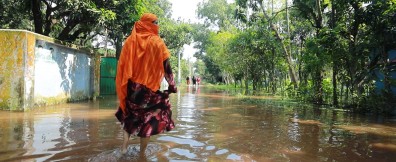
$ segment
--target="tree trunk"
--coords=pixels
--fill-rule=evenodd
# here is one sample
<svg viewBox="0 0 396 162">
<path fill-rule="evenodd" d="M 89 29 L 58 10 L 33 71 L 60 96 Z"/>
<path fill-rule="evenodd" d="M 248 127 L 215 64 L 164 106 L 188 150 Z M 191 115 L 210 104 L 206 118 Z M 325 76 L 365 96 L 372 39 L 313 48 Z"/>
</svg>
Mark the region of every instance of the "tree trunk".
<svg viewBox="0 0 396 162">
<path fill-rule="evenodd" d="M 288 4 L 288 0 L 285 0 L 286 8 L 287 25 L 287 34 L 289 41 L 289 45 L 288 43 L 289 50 L 288 48 L 289 52 L 289 55 L 292 56 L 292 42 L 290 32 L 290 24 L 289 13 Z M 297 74 L 295 74 L 295 77 L 297 77 Z"/>
<path fill-rule="evenodd" d="M 248 73 L 247 68 L 244 76 L 245 85 L 246 93 L 248 90 Z"/>
<path fill-rule="evenodd" d="M 51 31 L 51 26 L 52 22 L 51 17 L 52 9 L 50 5 L 48 3 L 45 16 L 44 35 L 48 36 Z"/>
<path fill-rule="evenodd" d="M 323 104 L 323 87 L 322 82 L 323 84 L 323 78 L 321 70 L 323 68 L 317 68 L 315 72 L 314 83 L 315 81 L 315 93 L 316 91 L 315 98 L 315 102 L 318 104 Z"/>
<path fill-rule="evenodd" d="M 346 81 L 347 83 L 347 85 L 345 89 L 345 101 L 343 102 L 348 103 L 349 103 L 349 98 L 350 94 L 349 96 L 350 92 L 350 82 Z"/>
<path fill-rule="evenodd" d="M 337 87 L 337 77 L 338 71 L 337 67 L 333 62 L 333 72 L 332 77 L 333 93 L 333 104 L 334 106 L 338 106 L 338 102 Z"/>
<path fill-rule="evenodd" d="M 271 66 L 269 74 L 270 75 L 269 77 L 270 83 L 269 85 L 271 86 L 272 94 L 275 94 L 276 92 L 276 85 L 275 70 L 275 63 L 276 62 L 272 61 L 270 66 Z M 270 60 L 274 60 L 275 56 L 275 49 L 276 48 L 272 47 L 271 52 L 272 56 L 271 54 L 272 59 Z"/>
<path fill-rule="evenodd" d="M 333 69 L 332 77 L 333 95 L 333 104 L 334 106 L 338 106 L 338 102 L 337 87 L 337 79 L 338 69 L 336 63 L 337 60 L 334 57 L 335 57 L 333 52 L 331 52 L 331 53 L 333 57 Z M 331 19 L 330 28 L 333 29 L 334 29 L 336 20 L 335 19 L 335 13 L 334 0 L 332 0 L 331 3 Z"/>
<path fill-rule="evenodd" d="M 116 54 L 116 59 L 118 60 L 120 56 L 121 53 L 123 40 L 122 35 L 117 35 L 115 40 Z"/>
<path fill-rule="evenodd" d="M 77 24 L 74 20 L 70 19 L 69 19 L 66 25 L 66 26 L 58 36 L 57 39 L 64 41 L 70 42 L 75 40 L 70 40 L 69 36 L 70 32 L 74 29 L 75 26 L 77 26 Z"/>
<path fill-rule="evenodd" d="M 35 31 L 35 33 L 42 34 L 43 34 L 43 28 L 42 30 L 43 24 L 41 12 L 41 0 L 31 0 L 31 7 L 33 15 Z"/>
<path fill-rule="evenodd" d="M 316 83 L 315 86 L 315 102 L 318 104 L 323 104 L 323 80 L 322 71 L 323 67 L 321 66 L 317 66 L 316 69 L 314 73 L 315 77 L 314 76 L 315 80 L 314 82 Z M 321 4 L 321 0 L 316 0 L 316 5 L 317 15 L 318 16 L 314 17 L 316 28 L 316 38 L 317 36 L 319 40 L 320 39 L 319 36 L 320 31 L 322 27 L 322 15 Z M 320 57 L 320 53 L 316 53 L 316 55 L 319 59 Z"/>
<path fill-rule="evenodd" d="M 290 76 L 291 83 L 293 84 L 296 89 L 297 87 L 297 78 L 293 64 L 291 55 L 288 50 L 288 49 L 284 40 L 281 36 L 275 25 L 271 23 L 271 25 L 270 23 L 271 28 L 275 33 L 276 38 L 281 42 L 282 46 L 283 54 L 284 52 L 284 57 L 288 65 L 288 72 Z M 271 19 L 266 12 L 262 3 L 262 1 L 259 1 L 262 11 L 266 20 L 269 22 L 271 21 Z"/>
<path fill-rule="evenodd" d="M 341 100 L 341 103 L 345 103 L 345 100 L 344 100 L 344 84 L 342 84 L 342 82 L 341 82 L 341 88 L 340 88 L 340 100 Z M 345 82 L 344 83 L 345 83 Z"/>
</svg>

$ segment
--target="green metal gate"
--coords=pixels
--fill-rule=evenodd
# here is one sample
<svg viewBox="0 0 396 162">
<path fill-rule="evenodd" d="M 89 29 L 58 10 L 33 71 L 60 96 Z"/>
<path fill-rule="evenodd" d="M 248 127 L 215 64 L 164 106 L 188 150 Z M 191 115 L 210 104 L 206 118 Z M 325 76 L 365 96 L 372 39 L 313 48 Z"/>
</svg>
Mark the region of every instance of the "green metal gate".
<svg viewBox="0 0 396 162">
<path fill-rule="evenodd" d="M 117 65 L 117 59 L 113 57 L 103 57 L 101 58 L 100 71 L 100 95 L 115 95 L 116 93 L 115 81 Z"/>
</svg>

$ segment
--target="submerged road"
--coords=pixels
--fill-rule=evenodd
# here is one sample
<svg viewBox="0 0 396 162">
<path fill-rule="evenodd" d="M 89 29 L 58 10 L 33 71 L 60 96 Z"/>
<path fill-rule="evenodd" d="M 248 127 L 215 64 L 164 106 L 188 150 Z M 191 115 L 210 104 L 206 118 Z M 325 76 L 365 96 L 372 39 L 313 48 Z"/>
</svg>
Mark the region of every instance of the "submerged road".
<svg viewBox="0 0 396 162">
<path fill-rule="evenodd" d="M 269 97 L 250 97 L 254 99 L 261 99 L 269 102 L 260 105 L 250 104 L 241 101 L 242 97 L 237 97 L 229 92 L 212 89 L 205 87 L 179 87 L 179 93 L 171 95 L 172 110 L 176 128 L 171 131 L 152 137 L 146 153 L 147 157 L 138 157 L 139 140 L 135 136 L 130 142 L 129 149 L 127 155 L 121 155 L 119 151 L 122 141 L 122 130 L 114 115 L 118 104 L 115 96 L 104 96 L 96 101 L 83 102 L 44 107 L 27 112 L 18 112 L 0 111 L 0 161 L 150 161 L 233 161 L 316 162 L 322 161 L 357 162 L 392 162 L 396 161 L 396 119 L 370 116 L 356 116 L 344 111 L 315 108 L 310 105 L 286 102 Z"/>
</svg>

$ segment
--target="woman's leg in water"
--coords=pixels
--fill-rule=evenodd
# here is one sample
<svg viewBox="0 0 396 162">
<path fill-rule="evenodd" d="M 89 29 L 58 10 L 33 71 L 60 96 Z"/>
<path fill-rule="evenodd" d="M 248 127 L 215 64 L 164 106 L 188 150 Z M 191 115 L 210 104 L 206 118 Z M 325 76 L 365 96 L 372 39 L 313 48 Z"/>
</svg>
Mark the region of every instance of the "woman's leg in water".
<svg viewBox="0 0 396 162">
<path fill-rule="evenodd" d="M 148 143 L 150 139 L 150 137 L 141 137 L 140 140 L 140 155 L 145 155 L 145 151 L 147 147 Z"/>
<path fill-rule="evenodd" d="M 150 135 L 149 137 L 140 137 L 140 155 L 145 155 L 145 151 L 147 147 L 148 143 L 150 139 Z M 152 113 L 152 117 L 156 117 L 161 111 L 161 109 L 157 109 Z"/>
<path fill-rule="evenodd" d="M 123 131 L 123 144 L 121 148 L 121 153 L 124 154 L 127 152 L 127 144 L 129 140 L 130 136 L 130 134 L 124 130 Z"/>
<path fill-rule="evenodd" d="M 138 161 L 141 162 L 147 162 L 147 158 L 145 152 L 146 149 L 149 141 L 150 137 L 140 137 L 140 152 Z"/>
</svg>

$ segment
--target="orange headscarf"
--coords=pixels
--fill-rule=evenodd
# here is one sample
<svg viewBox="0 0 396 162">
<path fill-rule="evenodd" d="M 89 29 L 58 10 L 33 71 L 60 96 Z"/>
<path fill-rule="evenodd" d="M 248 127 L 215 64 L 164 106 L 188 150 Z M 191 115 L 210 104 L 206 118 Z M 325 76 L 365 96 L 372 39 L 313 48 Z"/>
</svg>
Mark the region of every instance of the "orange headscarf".
<svg viewBox="0 0 396 162">
<path fill-rule="evenodd" d="M 116 89 L 121 109 L 125 114 L 125 99 L 127 95 L 127 88 L 128 80 L 145 85 L 146 87 L 155 92 L 159 89 L 161 80 L 163 79 L 165 71 L 164 70 L 163 62 L 170 57 L 170 53 L 162 39 L 158 36 L 159 26 L 153 23 L 157 19 L 156 15 L 149 13 L 145 13 L 135 24 L 131 34 L 126 40 L 123 46 L 118 63 L 116 79 Z"/>
</svg>

